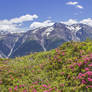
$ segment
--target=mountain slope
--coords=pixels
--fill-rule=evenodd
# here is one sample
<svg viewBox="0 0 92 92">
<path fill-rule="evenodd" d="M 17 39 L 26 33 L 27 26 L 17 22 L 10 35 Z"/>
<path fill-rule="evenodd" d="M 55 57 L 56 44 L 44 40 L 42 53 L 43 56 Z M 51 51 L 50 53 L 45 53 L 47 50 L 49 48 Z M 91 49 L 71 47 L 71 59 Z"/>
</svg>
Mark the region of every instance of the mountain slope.
<svg viewBox="0 0 92 92">
<path fill-rule="evenodd" d="M 20 34 L 13 34 L 7 33 L 9 34 L 1 35 L 0 36 L 0 51 L 4 54 L 5 58 L 9 58 L 7 57 L 10 56 L 12 52 L 14 45 L 19 38 L 20 36 Z"/>
<path fill-rule="evenodd" d="M 56 23 L 51 26 L 41 28 L 33 29 L 35 30 L 30 30 L 24 33 L 16 33 L 12 34 L 14 33 L 2 32 L 1 30 L 0 37 L 0 45 L 1 47 L 0 52 L 0 56 L 6 58 L 12 58 L 20 56 L 23 56 L 34 52 L 45 51 L 46 51 L 56 48 L 65 42 L 72 41 L 70 40 L 77 41 L 83 41 L 87 39 L 88 38 L 92 39 L 92 27 L 89 26 L 84 24 L 79 24 L 67 25 L 60 23 Z"/>
<path fill-rule="evenodd" d="M 91 92 L 92 88 L 92 48 L 92 41 L 88 41 L 86 42 L 69 42 L 65 43 L 61 46 L 53 50 L 46 52 L 42 52 L 31 54 L 27 56 L 14 59 L 1 59 L 0 62 L 0 91 L 3 92 L 17 92 L 15 91 L 20 92 Z M 5 70 L 8 69 L 8 71 Z"/>
</svg>

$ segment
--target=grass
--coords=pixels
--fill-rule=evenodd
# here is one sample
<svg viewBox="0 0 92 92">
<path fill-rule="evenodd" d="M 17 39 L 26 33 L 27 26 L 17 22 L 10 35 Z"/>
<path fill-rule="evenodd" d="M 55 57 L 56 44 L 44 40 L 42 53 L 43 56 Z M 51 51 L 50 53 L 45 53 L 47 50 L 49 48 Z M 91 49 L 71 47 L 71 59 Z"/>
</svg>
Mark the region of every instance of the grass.
<svg viewBox="0 0 92 92">
<path fill-rule="evenodd" d="M 0 59 L 0 92 L 92 92 L 92 42 L 90 41 L 87 41 L 83 42 L 67 42 L 65 43 L 61 46 L 57 48 L 50 51 L 31 54 L 27 56 L 21 57 L 17 57 L 14 59 Z"/>
</svg>

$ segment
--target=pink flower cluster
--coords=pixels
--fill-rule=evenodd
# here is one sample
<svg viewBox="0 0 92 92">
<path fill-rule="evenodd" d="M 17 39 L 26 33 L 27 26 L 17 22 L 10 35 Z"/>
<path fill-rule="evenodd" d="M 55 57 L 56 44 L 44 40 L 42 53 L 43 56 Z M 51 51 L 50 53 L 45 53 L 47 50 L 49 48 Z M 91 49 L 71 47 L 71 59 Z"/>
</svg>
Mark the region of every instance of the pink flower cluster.
<svg viewBox="0 0 92 92">
<path fill-rule="evenodd" d="M 81 69 L 82 67 L 82 71 L 83 69 L 86 70 L 82 73 L 79 73 L 77 78 L 82 81 L 81 82 L 81 83 L 86 85 L 86 88 L 92 88 L 92 62 L 91 64 L 92 60 L 92 54 L 90 55 L 85 57 L 85 59 L 83 56 L 83 60 L 85 60 L 81 63 L 77 63 L 77 64 Z"/>
<path fill-rule="evenodd" d="M 49 87 L 45 84 L 43 84 L 42 87 L 47 88 Z"/>
</svg>

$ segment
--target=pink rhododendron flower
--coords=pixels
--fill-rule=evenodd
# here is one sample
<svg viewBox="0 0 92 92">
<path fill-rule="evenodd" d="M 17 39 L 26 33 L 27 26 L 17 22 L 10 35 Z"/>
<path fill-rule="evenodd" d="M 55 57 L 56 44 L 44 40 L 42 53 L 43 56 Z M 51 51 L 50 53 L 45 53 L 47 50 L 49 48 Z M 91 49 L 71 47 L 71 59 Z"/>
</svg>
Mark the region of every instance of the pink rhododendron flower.
<svg viewBox="0 0 92 92">
<path fill-rule="evenodd" d="M 87 71 L 89 72 L 84 73 L 89 75 L 92 76 L 92 71 Z"/>
<path fill-rule="evenodd" d="M 87 61 L 91 60 L 87 57 L 84 59 Z"/>
<path fill-rule="evenodd" d="M 48 86 L 44 84 L 42 86 L 46 88 L 48 88 Z"/>
<path fill-rule="evenodd" d="M 30 88 L 33 88 L 35 86 L 30 86 Z"/>
<path fill-rule="evenodd" d="M 64 87 L 64 84 L 60 84 L 61 87 Z"/>
<path fill-rule="evenodd" d="M 85 87 L 88 88 L 88 86 Z"/>
<path fill-rule="evenodd" d="M 71 70 L 73 67 L 71 64 L 70 66 Z"/>
<path fill-rule="evenodd" d="M 70 76 L 69 74 L 67 78 L 70 78 Z"/>
<path fill-rule="evenodd" d="M 85 55 L 80 56 L 83 57 L 85 57 Z"/>
<path fill-rule="evenodd" d="M 84 84 L 88 83 L 84 80 L 82 80 L 82 83 Z"/>
<path fill-rule="evenodd" d="M 56 47 L 56 52 L 58 52 L 58 49 Z"/>
<path fill-rule="evenodd" d="M 80 79 L 84 79 L 81 77 L 85 77 L 85 74 L 79 73 L 78 78 Z"/>
<path fill-rule="evenodd" d="M 84 64 L 87 64 L 88 62 L 89 61 L 84 61 Z"/>
<path fill-rule="evenodd" d="M 88 78 L 88 81 L 92 82 L 92 79 L 90 78 Z"/>
<path fill-rule="evenodd" d="M 92 88 L 92 85 L 87 86 L 91 88 Z"/>
<path fill-rule="evenodd" d="M 61 60 L 62 59 L 57 60 L 60 62 Z"/>
<path fill-rule="evenodd" d="M 20 89 L 22 86 L 23 85 L 19 85 Z"/>
<path fill-rule="evenodd" d="M 61 75 L 65 74 L 63 73 L 65 72 L 61 72 Z"/>
<path fill-rule="evenodd" d="M 53 89 L 54 88 L 49 88 L 49 92 L 51 92 Z"/>
<path fill-rule="evenodd" d="M 84 78 L 86 74 L 82 74 L 82 75 Z"/>
<path fill-rule="evenodd" d="M 74 68 L 72 68 L 72 71 L 74 71 Z"/>
<path fill-rule="evenodd" d="M 13 89 L 16 91 L 18 87 L 17 88 L 17 84 L 16 87 Z"/>
<path fill-rule="evenodd" d="M 21 86 L 24 87 L 24 84 Z"/>
<path fill-rule="evenodd" d="M 92 67 L 92 63 L 87 66 Z"/>
<path fill-rule="evenodd" d="M 2 84 L 2 81 L 0 81 L 0 84 Z"/>
<path fill-rule="evenodd" d="M 79 62 L 78 64 L 79 68 L 82 64 L 82 62 Z"/>
<path fill-rule="evenodd" d="M 79 73 L 79 76 L 82 76 L 82 73 Z"/>
<path fill-rule="evenodd" d="M 85 68 L 86 71 L 89 71 L 89 68 Z"/>
<path fill-rule="evenodd" d="M 92 88 L 92 85 L 88 85 L 88 86 L 85 87 L 87 88 L 89 87 Z"/>
<path fill-rule="evenodd" d="M 77 65 L 77 63 L 74 63 L 73 66 Z"/>
<path fill-rule="evenodd" d="M 50 92 L 46 90 L 44 91 L 42 92 Z"/>
<path fill-rule="evenodd" d="M 12 88 L 9 88 L 9 92 L 12 92 Z"/>
<path fill-rule="evenodd" d="M 34 72 L 34 70 L 31 71 Z"/>
<path fill-rule="evenodd" d="M 37 92 L 35 88 L 34 88 L 32 92 Z"/>
<path fill-rule="evenodd" d="M 23 92 L 27 92 L 26 88 L 25 90 L 24 88 Z"/>
<path fill-rule="evenodd" d="M 92 53 L 90 55 L 92 58 Z"/>
<path fill-rule="evenodd" d="M 31 83 L 37 85 L 38 83 L 38 81 Z"/>
<path fill-rule="evenodd" d="M 62 53 L 63 57 L 65 54 L 63 51 Z"/>
<path fill-rule="evenodd" d="M 57 91 L 60 92 L 61 92 L 61 90 Z"/>
<path fill-rule="evenodd" d="M 55 85 L 55 88 L 54 86 L 56 92 L 57 88 Z"/>
</svg>

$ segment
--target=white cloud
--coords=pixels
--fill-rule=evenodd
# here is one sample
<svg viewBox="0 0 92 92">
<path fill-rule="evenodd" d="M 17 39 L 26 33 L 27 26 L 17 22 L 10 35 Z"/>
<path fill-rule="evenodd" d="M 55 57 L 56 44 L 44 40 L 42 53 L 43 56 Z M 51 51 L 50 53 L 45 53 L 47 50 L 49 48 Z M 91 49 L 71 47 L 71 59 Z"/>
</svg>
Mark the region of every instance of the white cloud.
<svg viewBox="0 0 92 92">
<path fill-rule="evenodd" d="M 16 28 L 16 26 L 14 25 L 0 25 L 0 30 L 5 30 L 3 31 L 11 30 L 15 30 Z"/>
<path fill-rule="evenodd" d="M 76 5 L 77 8 L 83 9 L 84 7 L 81 5 Z"/>
<path fill-rule="evenodd" d="M 21 23 L 28 21 L 33 21 L 33 20 L 38 18 L 38 16 L 36 15 L 31 15 L 27 14 L 27 15 L 22 16 L 18 18 L 14 18 L 9 20 L 0 20 L 0 24 L 13 24 L 16 23 L 14 24 Z"/>
<path fill-rule="evenodd" d="M 70 25 L 78 23 L 77 21 L 73 19 L 69 19 L 68 21 L 61 21 L 61 23 L 63 23 L 67 25 Z"/>
<path fill-rule="evenodd" d="M 33 21 L 33 20 L 38 18 L 38 16 L 34 14 L 35 15 L 31 15 L 27 14 L 27 15 L 22 16 L 18 18 L 13 18 L 9 20 L 5 19 L 6 20 L 0 20 L 0 30 L 5 31 L 16 32 L 20 31 L 18 32 L 23 31 L 26 29 L 22 28 L 21 27 L 23 22 L 32 21 Z"/>
<path fill-rule="evenodd" d="M 0 31 L 7 31 L 12 33 L 19 32 L 24 32 L 26 30 L 23 28 L 18 27 L 18 25 L 11 24 L 7 25 L 9 24 L 6 25 L 2 24 L 4 25 L 0 25 Z"/>
<path fill-rule="evenodd" d="M 27 15 L 22 16 L 18 18 L 11 19 L 10 22 L 13 23 L 22 23 L 26 21 L 31 21 L 38 18 L 38 16 L 36 15 L 31 15 L 27 14 Z"/>
<path fill-rule="evenodd" d="M 74 2 L 71 1 L 66 3 L 68 5 L 74 5 L 78 4 L 78 2 Z"/>
<path fill-rule="evenodd" d="M 84 20 L 80 21 L 80 23 L 86 24 L 90 26 L 92 26 L 92 19 L 90 18 L 86 19 L 82 19 Z"/>
<path fill-rule="evenodd" d="M 81 5 L 80 6 L 78 2 L 74 2 L 70 1 L 71 2 L 67 2 L 66 5 L 71 5 L 76 7 L 80 9 L 81 9 L 85 8 Z"/>
<path fill-rule="evenodd" d="M 35 29 L 40 27 L 40 28 L 44 27 L 51 26 L 55 23 L 50 20 L 47 20 L 43 22 L 34 22 L 30 25 L 30 29 Z"/>
<path fill-rule="evenodd" d="M 80 23 L 82 23 L 88 25 L 92 27 L 92 19 L 90 18 L 86 19 L 84 19 L 79 21 L 72 19 L 67 20 L 69 21 L 62 21 L 60 22 L 68 25 L 70 25 Z"/>
</svg>

